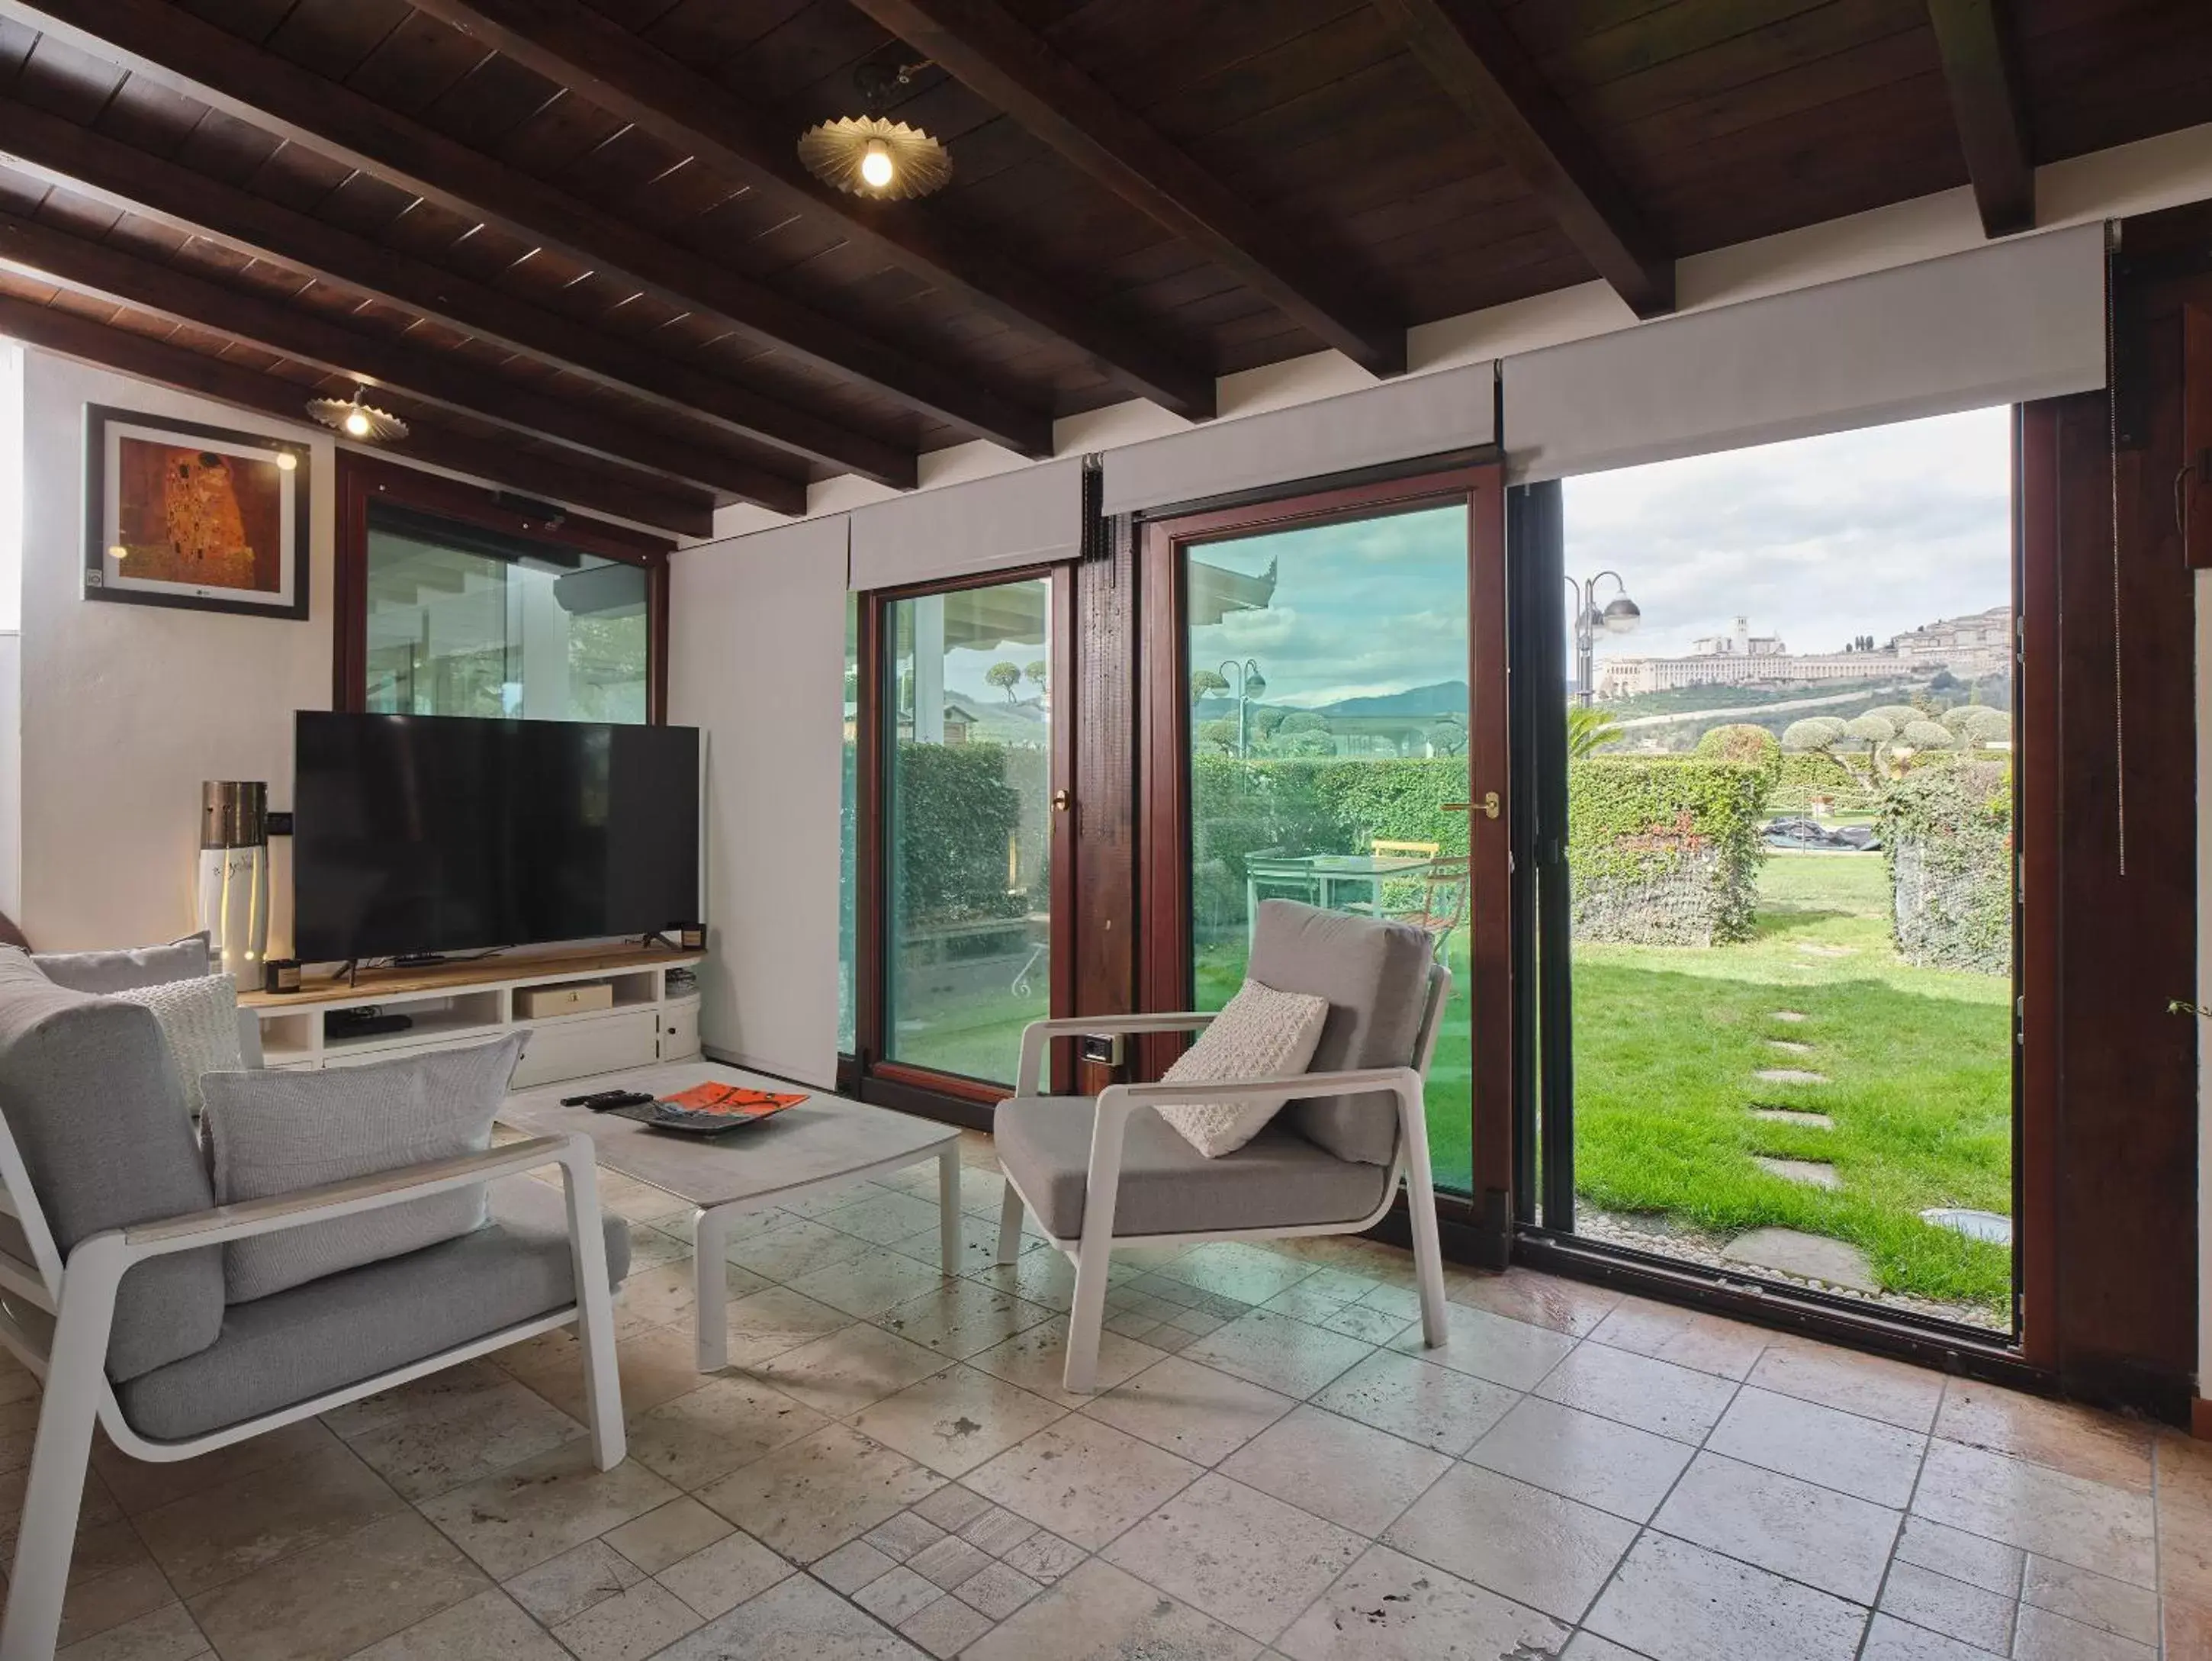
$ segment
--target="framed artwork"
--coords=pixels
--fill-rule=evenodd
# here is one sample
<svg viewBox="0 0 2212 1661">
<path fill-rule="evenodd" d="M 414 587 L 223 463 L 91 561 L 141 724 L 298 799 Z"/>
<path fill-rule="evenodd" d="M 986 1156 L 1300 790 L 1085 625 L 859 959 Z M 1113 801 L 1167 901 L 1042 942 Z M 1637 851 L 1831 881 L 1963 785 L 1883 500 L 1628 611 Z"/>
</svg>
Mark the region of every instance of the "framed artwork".
<svg viewBox="0 0 2212 1661">
<path fill-rule="evenodd" d="M 267 437 L 90 405 L 87 409 L 85 597 L 89 599 L 303 619 L 308 618 L 310 446 L 304 441 Z"/>
</svg>

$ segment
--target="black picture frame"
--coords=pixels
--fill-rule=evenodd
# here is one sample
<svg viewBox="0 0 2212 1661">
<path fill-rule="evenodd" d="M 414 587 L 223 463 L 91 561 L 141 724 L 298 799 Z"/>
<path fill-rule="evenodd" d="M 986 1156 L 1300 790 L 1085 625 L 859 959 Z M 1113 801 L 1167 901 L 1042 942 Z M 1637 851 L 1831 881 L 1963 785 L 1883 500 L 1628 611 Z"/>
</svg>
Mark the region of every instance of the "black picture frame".
<svg viewBox="0 0 2212 1661">
<path fill-rule="evenodd" d="M 310 605 L 313 451 L 305 441 L 230 429 L 104 405 L 86 405 L 83 598 L 91 600 L 307 621 Z M 125 503 L 122 494 L 141 483 L 131 475 L 147 467 L 149 457 L 121 463 L 124 443 L 188 451 L 269 470 L 254 479 L 257 492 L 276 491 L 273 507 L 263 501 L 255 510 L 274 531 L 276 547 L 267 556 L 274 573 L 274 587 L 133 574 L 116 549 L 127 546 L 119 531 L 126 512 L 143 516 L 144 503 Z M 216 501 L 246 514 L 234 487 Z M 258 561 L 250 543 L 244 551 Z"/>
</svg>

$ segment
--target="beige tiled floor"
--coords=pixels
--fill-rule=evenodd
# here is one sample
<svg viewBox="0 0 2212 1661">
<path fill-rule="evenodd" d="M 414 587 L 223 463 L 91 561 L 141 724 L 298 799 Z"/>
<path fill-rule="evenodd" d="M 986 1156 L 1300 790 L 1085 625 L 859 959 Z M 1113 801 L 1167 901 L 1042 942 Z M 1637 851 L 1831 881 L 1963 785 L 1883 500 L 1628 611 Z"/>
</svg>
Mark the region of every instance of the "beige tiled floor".
<svg viewBox="0 0 2212 1661">
<path fill-rule="evenodd" d="M 663 1196 L 611 1182 L 639 1249 L 620 1323 L 632 1459 L 611 1474 L 592 1470 L 583 1437 L 574 1342 L 560 1334 L 197 1463 L 149 1468 L 103 1451 L 92 1480 L 62 1653 L 71 1661 L 295 1661 L 360 1655 L 370 1661 L 814 1661 L 966 1654 L 981 1661 L 1202 1661 L 1447 1657 L 1516 1661 L 2147 1661 L 2212 1659 L 2212 1449 L 2147 1427 L 1531 1274 L 1453 1274 L 1450 1347 L 1423 1351 L 1405 1254 L 1352 1240 L 1139 1250 L 1117 1266 L 1099 1396 L 1066 1396 L 1058 1383 L 1069 1272 L 1041 1246 L 1004 1269 L 987 1261 L 1000 1189 L 981 1139 L 969 1141 L 968 1274 L 937 1277 L 933 1171 L 747 1222 L 730 1250 L 732 1367 L 711 1378 L 690 1370 L 688 1226 Z M 21 1489 L 34 1392 L 27 1374 L 0 1372 L 0 1519 Z"/>
</svg>

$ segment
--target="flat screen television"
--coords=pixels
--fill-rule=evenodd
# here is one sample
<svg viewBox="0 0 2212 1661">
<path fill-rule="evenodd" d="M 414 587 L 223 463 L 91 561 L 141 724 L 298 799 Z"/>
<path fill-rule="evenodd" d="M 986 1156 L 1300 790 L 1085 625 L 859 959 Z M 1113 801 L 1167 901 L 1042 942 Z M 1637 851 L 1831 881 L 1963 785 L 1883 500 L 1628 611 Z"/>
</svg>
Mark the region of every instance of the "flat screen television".
<svg viewBox="0 0 2212 1661">
<path fill-rule="evenodd" d="M 407 956 L 649 933 L 699 916 L 699 739 L 696 728 L 494 719 L 299 711 L 296 716 L 293 853 L 295 956 L 307 961 Z"/>
</svg>

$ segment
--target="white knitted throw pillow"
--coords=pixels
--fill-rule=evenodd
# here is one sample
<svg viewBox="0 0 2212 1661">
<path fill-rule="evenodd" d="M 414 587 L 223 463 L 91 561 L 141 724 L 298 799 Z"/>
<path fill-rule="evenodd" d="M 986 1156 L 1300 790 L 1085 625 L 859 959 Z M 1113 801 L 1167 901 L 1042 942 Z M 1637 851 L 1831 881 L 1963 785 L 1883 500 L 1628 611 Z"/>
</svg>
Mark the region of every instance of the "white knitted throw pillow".
<svg viewBox="0 0 2212 1661">
<path fill-rule="evenodd" d="M 181 1082 L 190 1112 L 196 1122 L 203 1112 L 203 1077 L 212 1072 L 239 1072 L 243 1067 L 234 982 L 229 975 L 221 973 L 108 992 L 103 995 L 145 1006 L 153 1013 Z"/>
<path fill-rule="evenodd" d="M 1279 991 L 1249 978 L 1191 1047 L 1167 1070 L 1163 1081 L 1198 1083 L 1291 1076 L 1304 1074 L 1319 1042 L 1330 1006 L 1320 996 Z M 1284 1107 L 1289 1098 L 1272 1094 L 1160 1106 L 1159 1115 L 1206 1158 L 1218 1158 L 1243 1147 Z"/>
</svg>

